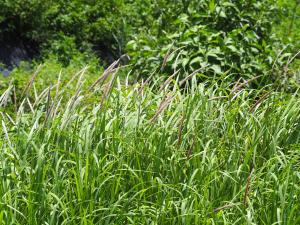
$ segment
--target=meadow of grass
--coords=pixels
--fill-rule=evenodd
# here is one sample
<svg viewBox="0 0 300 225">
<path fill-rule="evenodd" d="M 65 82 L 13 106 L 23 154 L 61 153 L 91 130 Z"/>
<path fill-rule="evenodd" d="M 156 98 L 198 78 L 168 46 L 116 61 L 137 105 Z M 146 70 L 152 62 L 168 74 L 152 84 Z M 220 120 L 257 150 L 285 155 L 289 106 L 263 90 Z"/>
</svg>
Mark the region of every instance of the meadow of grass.
<svg viewBox="0 0 300 225">
<path fill-rule="evenodd" d="M 198 224 L 300 224 L 300 142 L 300 100 L 297 95 L 278 92 L 271 88 L 251 89 L 248 85 L 252 81 L 226 82 L 231 79 L 225 77 L 213 83 L 198 83 L 195 76 L 189 76 L 184 80 L 178 80 L 175 75 L 163 83 L 153 78 L 130 85 L 127 79 L 121 82 L 117 70 L 111 67 L 92 85 L 85 85 L 85 69 L 77 73 L 67 84 L 61 85 L 61 80 L 42 91 L 36 89 L 33 76 L 20 97 L 16 97 L 13 84 L 1 95 L 0 106 L 4 108 L 13 105 L 15 113 L 1 111 L 0 168 L 0 224 Z"/>
</svg>

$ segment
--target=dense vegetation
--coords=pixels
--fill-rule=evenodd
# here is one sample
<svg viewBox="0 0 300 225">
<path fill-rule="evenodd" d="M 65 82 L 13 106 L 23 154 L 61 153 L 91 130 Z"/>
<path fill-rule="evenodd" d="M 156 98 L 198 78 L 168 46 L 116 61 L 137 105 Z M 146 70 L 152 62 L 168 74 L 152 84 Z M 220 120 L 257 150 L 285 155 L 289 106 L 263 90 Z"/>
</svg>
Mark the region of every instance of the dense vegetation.
<svg viewBox="0 0 300 225">
<path fill-rule="evenodd" d="M 75 60 L 81 64 L 90 63 L 91 58 L 100 57 L 100 65 L 106 66 L 125 53 L 131 57 L 130 63 L 134 65 L 133 80 L 148 76 L 153 73 L 160 77 L 167 77 L 179 68 L 179 74 L 183 77 L 198 69 L 202 68 L 204 80 L 208 77 L 220 76 L 225 73 L 234 75 L 235 80 L 241 77 L 247 79 L 259 74 L 264 76 L 258 81 L 264 84 L 278 82 L 282 85 L 281 71 L 291 54 L 295 54 L 299 46 L 297 29 L 299 10 L 298 3 L 291 1 L 280 1 L 276 5 L 273 0 L 255 1 L 230 1 L 224 0 L 218 1 L 212 0 L 200 1 L 196 0 L 188 1 L 183 0 L 174 2 L 169 0 L 159 1 L 104 0 L 98 1 L 77 0 L 73 1 L 62 1 L 58 0 L 46 1 L 38 0 L 32 1 L 15 0 L 0 2 L 0 43 L 21 42 L 30 47 L 29 51 L 39 63 L 48 59 L 56 59 L 62 66 L 67 66 Z M 288 49 L 282 51 L 288 43 Z"/>
<path fill-rule="evenodd" d="M 297 27 L 300 10 L 299 2 L 292 0 L 276 1 L 186 0 L 100 0 L 49 1 L 35 0 L 7 0 L 0 2 L 0 44 L 22 43 L 31 48 L 33 61 L 22 63 L 8 78 L 0 78 L 0 136 L 0 224 L 248 224 L 300 224 L 300 195 L 300 114 L 298 57 L 299 35 Z"/>
<path fill-rule="evenodd" d="M 84 75 L 84 69 L 77 76 L 69 86 L 61 86 L 59 82 L 53 86 L 53 96 L 47 88 L 44 92 L 38 92 L 31 98 L 25 98 L 13 119 L 7 114 L 2 117 L 3 138 L 1 142 L 2 149 L 1 154 L 1 219 L 16 224 L 115 224 L 209 224 L 220 223 L 231 224 L 235 222 L 239 224 L 271 224 L 279 220 L 284 224 L 296 224 L 300 221 L 299 213 L 299 121 L 300 100 L 281 93 L 250 90 L 242 86 L 234 88 L 229 95 L 225 84 L 210 86 L 198 84 L 194 77 L 190 87 L 183 93 L 176 87 L 172 88 L 162 85 L 160 94 L 147 85 L 122 85 L 116 74 L 112 76 L 106 86 L 98 87 L 91 92 L 86 88 L 81 88 Z M 6 104 L 7 97 L 12 90 L 12 86 L 2 97 L 1 105 Z M 71 92 L 73 82 L 75 90 Z"/>
</svg>

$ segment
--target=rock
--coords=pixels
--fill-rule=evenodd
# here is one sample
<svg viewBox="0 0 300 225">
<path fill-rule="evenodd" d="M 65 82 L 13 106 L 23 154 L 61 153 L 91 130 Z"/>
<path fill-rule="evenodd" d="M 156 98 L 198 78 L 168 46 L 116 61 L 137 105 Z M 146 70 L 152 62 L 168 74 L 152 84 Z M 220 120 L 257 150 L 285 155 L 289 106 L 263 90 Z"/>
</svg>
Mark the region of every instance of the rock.
<svg viewBox="0 0 300 225">
<path fill-rule="evenodd" d="M 13 68 L 20 65 L 21 61 L 25 61 L 30 60 L 30 57 L 26 50 L 26 49 L 21 42 L 17 43 L 18 42 L 13 43 L 1 42 L 0 45 L 0 63 L 1 61 L 0 67 L 0 71 L 4 76 L 8 76 L 11 72 Z M 1 67 L 1 64 L 5 65 L 3 66 L 5 67 Z"/>
</svg>

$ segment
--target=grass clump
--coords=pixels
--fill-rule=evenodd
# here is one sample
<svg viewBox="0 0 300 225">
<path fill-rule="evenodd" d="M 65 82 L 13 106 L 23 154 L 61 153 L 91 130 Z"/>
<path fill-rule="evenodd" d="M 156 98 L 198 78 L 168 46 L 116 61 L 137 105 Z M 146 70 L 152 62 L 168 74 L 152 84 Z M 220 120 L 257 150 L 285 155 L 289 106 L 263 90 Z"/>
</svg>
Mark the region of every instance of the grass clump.
<svg viewBox="0 0 300 225">
<path fill-rule="evenodd" d="M 149 80 L 131 85 L 127 81 L 121 82 L 115 69 L 109 67 L 93 86 L 84 86 L 84 70 L 65 87 L 58 82 L 40 93 L 35 87 L 35 83 L 30 83 L 31 87 L 15 107 L 16 113 L 1 112 L 0 169 L 0 218 L 1 224 L 183 224 L 296 224 L 300 221 L 299 208 L 300 210 L 299 137 L 300 102 L 297 96 L 265 89 L 257 90 L 248 88 L 245 84 L 238 83 L 228 86 L 224 79 L 211 85 L 207 83 L 198 83 L 194 77 L 187 81 L 184 90 L 178 87 L 176 78 L 172 79 L 160 86 L 158 82 Z M 10 86 L 0 99 L 2 109 L 13 103 L 13 86 Z"/>
</svg>

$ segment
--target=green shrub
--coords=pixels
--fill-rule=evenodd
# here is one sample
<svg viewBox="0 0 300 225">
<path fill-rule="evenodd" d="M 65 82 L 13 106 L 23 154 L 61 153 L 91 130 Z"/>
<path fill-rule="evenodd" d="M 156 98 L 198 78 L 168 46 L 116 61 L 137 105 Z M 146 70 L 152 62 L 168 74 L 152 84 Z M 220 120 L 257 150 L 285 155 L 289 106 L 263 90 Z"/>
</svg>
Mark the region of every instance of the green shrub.
<svg viewBox="0 0 300 225">
<path fill-rule="evenodd" d="M 166 0 L 164 6 L 159 6 L 153 5 L 150 12 L 153 17 L 153 21 L 160 21 L 157 30 L 150 29 L 145 31 L 128 43 L 127 48 L 129 54 L 136 63 L 136 67 L 139 75 L 145 75 L 150 73 L 155 69 L 163 67 L 163 72 L 169 75 L 177 69 L 181 69 L 182 74 L 186 75 L 200 68 L 204 68 L 202 71 L 206 77 L 210 77 L 219 76 L 224 73 L 236 74 L 236 77 L 250 78 L 259 75 L 265 75 L 271 67 L 275 60 L 276 56 L 274 49 L 274 38 L 271 33 L 273 23 L 276 18 L 276 5 L 271 1 L 229 1 L 225 0 L 217 1 L 212 0 L 200 1 L 182 1 L 175 5 Z"/>
<path fill-rule="evenodd" d="M 231 76 L 233 80 L 241 78 L 246 79 L 262 76 L 253 83 L 263 86 L 274 82 L 282 85 L 281 75 L 287 60 L 291 55 L 286 53 L 278 55 L 283 47 L 276 37 L 273 26 L 283 17 L 278 10 L 276 2 L 269 0 L 262 1 L 206 0 L 202 1 L 194 0 L 162 0 L 158 1 L 146 0 L 112 0 L 94 1 L 84 0 L 66 1 L 58 0 L 46 1 L 36 0 L 32 1 L 9 0 L 0 2 L 0 24 L 3 28 L 0 32 L 0 41 L 8 34 L 16 33 L 19 38 L 35 43 L 39 46 L 43 57 L 54 56 L 66 67 L 78 55 L 83 54 L 88 57 L 101 56 L 103 60 L 112 61 L 117 58 L 123 53 L 129 54 L 133 60 L 129 63 L 134 65 L 134 78 L 146 77 L 156 71 L 156 76 L 169 76 L 179 69 L 180 77 L 185 77 L 196 71 L 202 80 Z M 291 13 L 292 7 L 287 7 L 287 12 Z"/>
<path fill-rule="evenodd" d="M 105 0 L 97 1 L 77 0 L 73 1 L 51 0 L 9 0 L 0 2 L 0 26 L 2 27 L 0 33 L 0 41 L 5 39 L 8 36 L 15 36 L 20 39 L 29 41 L 35 43 L 44 49 L 52 49 L 53 45 L 52 42 L 62 41 L 62 33 L 68 38 L 74 39 L 77 49 L 84 51 L 88 48 L 99 47 L 100 49 L 106 47 L 106 50 L 117 55 L 119 52 L 119 39 L 125 35 L 122 26 L 122 20 L 120 16 L 123 4 L 122 0 Z M 65 38 L 59 45 L 65 45 Z"/>
</svg>

